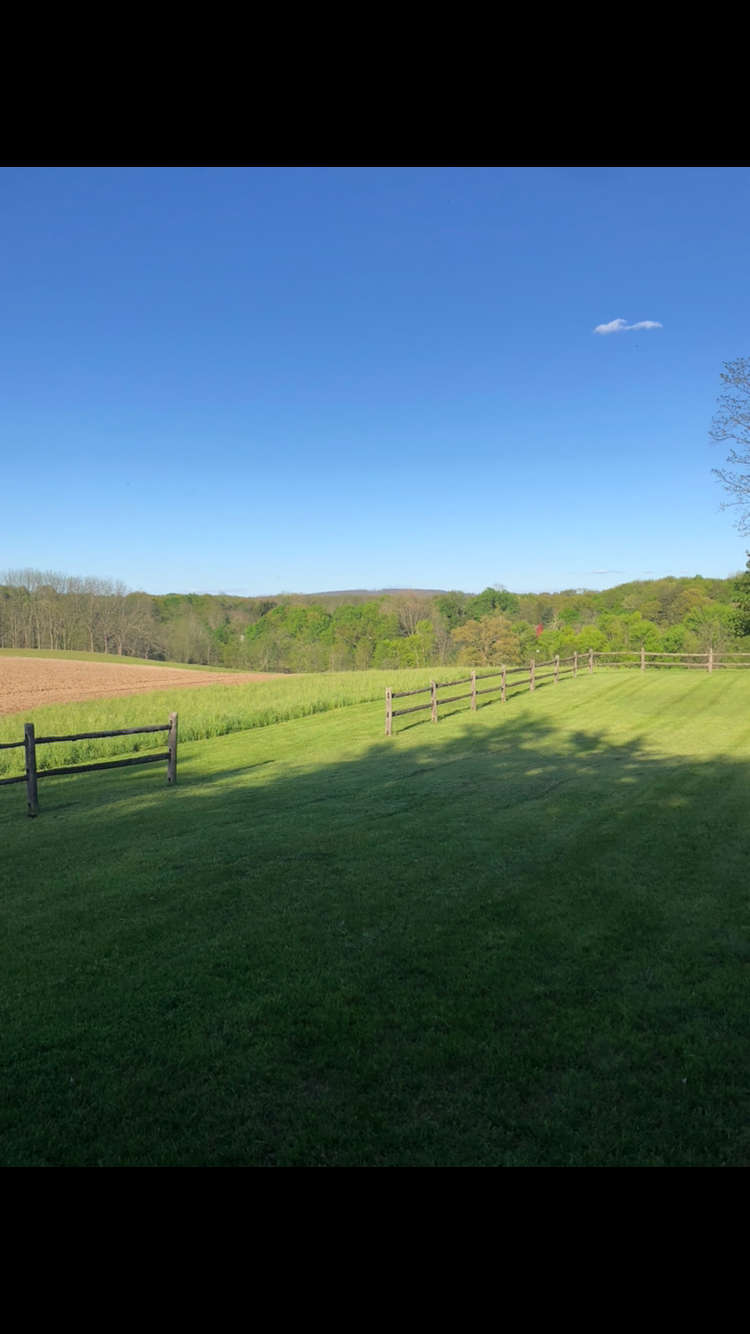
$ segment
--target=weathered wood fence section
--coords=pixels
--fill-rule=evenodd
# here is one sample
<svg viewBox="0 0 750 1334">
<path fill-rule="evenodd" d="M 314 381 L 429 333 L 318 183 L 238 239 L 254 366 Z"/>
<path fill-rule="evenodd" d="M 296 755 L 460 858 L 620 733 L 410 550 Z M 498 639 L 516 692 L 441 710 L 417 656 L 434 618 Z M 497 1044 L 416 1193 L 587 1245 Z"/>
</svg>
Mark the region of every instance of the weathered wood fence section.
<svg viewBox="0 0 750 1334">
<path fill-rule="evenodd" d="M 438 722 L 438 706 L 466 699 L 471 699 L 471 710 L 476 711 L 478 696 L 500 692 L 501 701 L 505 702 L 509 690 L 527 686 L 532 693 L 539 681 L 552 678 L 556 684 L 565 675 L 576 676 L 583 669 L 593 673 L 595 660 L 604 669 L 639 669 L 643 672 L 651 668 L 707 671 L 750 669 L 750 653 L 718 653 L 713 650 L 703 653 L 675 653 L 651 652 L 643 648 L 632 651 L 617 650 L 603 651 L 590 650 L 564 659 L 557 657 L 549 662 L 537 664 L 533 659 L 528 667 L 503 668 L 479 675 L 473 670 L 468 677 L 445 683 L 431 681 L 428 686 L 408 691 L 386 690 L 385 735 L 393 735 L 393 718 L 430 709 L 432 722 Z M 427 702 L 394 709 L 393 700 L 430 693 Z M 468 692 L 438 698 L 438 692 L 452 689 L 465 684 L 471 685 Z M 477 681 L 499 680 L 499 684 L 477 690 Z"/>
<path fill-rule="evenodd" d="M 670 669 L 676 667 L 681 669 L 706 671 L 710 673 L 719 670 L 750 669 L 750 653 L 709 651 L 701 653 L 671 653 L 656 651 L 647 651 L 644 646 L 640 650 L 630 651 L 615 650 L 595 652 L 594 656 L 604 668 L 622 667 L 644 671 L 649 668 Z"/>
<path fill-rule="evenodd" d="M 396 691 L 386 688 L 386 712 L 385 735 L 392 736 L 394 718 L 430 709 L 432 722 L 438 722 L 438 707 L 470 698 L 472 712 L 476 710 L 478 697 L 500 692 L 501 702 L 505 703 L 509 692 L 527 686 L 532 694 L 540 681 L 552 679 L 556 685 L 565 676 L 576 677 L 583 666 L 593 672 L 593 650 L 585 654 L 575 654 L 563 660 L 558 656 L 548 662 L 538 663 L 533 659 L 528 667 L 509 668 L 504 666 L 496 671 L 479 674 L 473 670 L 468 677 L 443 683 L 432 681 L 428 686 L 408 691 Z M 396 709 L 392 708 L 394 700 L 428 693 L 431 697 L 427 702 Z M 439 693 L 465 684 L 471 685 L 468 692 L 439 697 Z M 477 682 L 496 680 L 498 684 L 477 688 Z"/>
<path fill-rule="evenodd" d="M 177 774 L 178 713 L 173 712 L 167 724 L 67 735 L 36 737 L 33 723 L 24 724 L 25 737 L 22 741 L 0 744 L 0 751 L 24 747 L 26 764 L 25 774 L 15 777 L 0 779 L 0 786 L 22 783 L 26 784 L 28 816 L 35 817 L 38 813 L 38 781 L 43 778 L 75 775 L 87 772 L 167 761 L 167 784 L 175 784 Z M 132 756 L 123 759 L 37 770 L 36 749 L 40 745 L 162 732 L 168 733 L 166 751 Z"/>
</svg>

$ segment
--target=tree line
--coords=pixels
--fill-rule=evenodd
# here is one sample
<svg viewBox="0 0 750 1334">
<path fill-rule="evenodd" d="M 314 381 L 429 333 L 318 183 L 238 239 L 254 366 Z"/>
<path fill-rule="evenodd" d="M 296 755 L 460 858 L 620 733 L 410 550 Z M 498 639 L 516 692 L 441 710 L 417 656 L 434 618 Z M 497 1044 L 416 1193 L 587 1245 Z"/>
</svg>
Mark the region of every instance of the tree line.
<svg viewBox="0 0 750 1334">
<path fill-rule="evenodd" d="M 480 667 L 595 649 L 688 652 L 750 649 L 750 571 L 726 580 L 700 577 L 636 581 L 602 591 L 570 589 L 554 593 L 516 594 L 496 585 L 475 596 L 456 591 L 427 595 L 406 591 L 397 594 L 315 597 L 244 598 L 225 595 L 173 594 L 158 596 L 128 590 L 122 582 L 98 578 L 77 578 L 50 571 L 19 570 L 0 573 L 0 647 L 100 652 L 118 655 L 275 672 L 311 672 L 465 664 Z"/>
</svg>

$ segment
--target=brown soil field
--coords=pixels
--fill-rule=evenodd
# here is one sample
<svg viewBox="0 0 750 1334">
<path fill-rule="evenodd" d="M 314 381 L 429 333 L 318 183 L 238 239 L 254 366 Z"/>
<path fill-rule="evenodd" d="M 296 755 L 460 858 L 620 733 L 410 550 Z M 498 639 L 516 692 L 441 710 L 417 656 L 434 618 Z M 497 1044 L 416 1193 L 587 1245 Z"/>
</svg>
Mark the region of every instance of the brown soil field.
<svg viewBox="0 0 750 1334">
<path fill-rule="evenodd" d="M 229 685 L 272 679 L 274 674 L 201 672 L 179 669 L 130 665 L 120 662 L 111 664 L 95 662 L 15 657 L 0 657 L 0 715 L 27 711 L 46 704 L 64 703 L 144 693 L 162 689 L 209 686 L 214 684 Z"/>
</svg>

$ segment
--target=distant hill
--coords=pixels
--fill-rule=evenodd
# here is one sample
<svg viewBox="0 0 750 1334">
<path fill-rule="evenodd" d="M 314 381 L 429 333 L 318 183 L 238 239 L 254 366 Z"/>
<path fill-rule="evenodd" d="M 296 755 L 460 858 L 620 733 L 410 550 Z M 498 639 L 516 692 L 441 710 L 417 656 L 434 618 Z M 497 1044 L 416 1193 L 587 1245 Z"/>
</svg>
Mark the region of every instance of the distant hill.
<svg viewBox="0 0 750 1334">
<path fill-rule="evenodd" d="M 443 595 L 449 591 L 444 589 L 419 589 L 408 586 L 404 586 L 396 588 L 332 590 L 307 593 L 285 593 L 266 596 L 268 600 L 277 600 L 284 597 L 294 596 L 310 600 L 333 599 L 361 599 L 368 600 L 384 596 L 395 596 L 406 594 L 419 598 L 431 598 L 436 596 Z M 256 595 L 260 601 L 261 595 Z"/>
</svg>

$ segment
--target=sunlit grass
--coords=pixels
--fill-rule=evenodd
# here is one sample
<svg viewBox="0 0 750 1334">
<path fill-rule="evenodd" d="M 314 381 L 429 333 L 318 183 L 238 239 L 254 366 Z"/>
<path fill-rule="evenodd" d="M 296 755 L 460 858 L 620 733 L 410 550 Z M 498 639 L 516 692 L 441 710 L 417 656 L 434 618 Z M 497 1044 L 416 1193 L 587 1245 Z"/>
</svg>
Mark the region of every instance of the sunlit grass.
<svg viewBox="0 0 750 1334">
<path fill-rule="evenodd" d="M 232 673 L 233 669 L 228 669 L 218 666 L 167 661 L 76 650 L 53 650 L 0 648 L 0 656 L 29 658 L 52 659 L 67 661 L 81 661 L 100 662 L 112 665 L 135 665 L 205 672 Z"/>
<path fill-rule="evenodd" d="M 207 739 L 384 698 L 386 685 L 398 689 L 412 689 L 429 681 L 429 669 L 388 672 L 375 671 L 285 676 L 260 682 L 173 689 L 73 704 L 51 705 L 0 718 L 0 742 L 23 739 L 23 722 L 33 721 L 38 735 L 56 735 L 134 727 L 165 722 L 172 710 L 179 712 L 179 728 L 181 740 Z M 151 736 L 79 742 L 40 747 L 37 766 L 50 768 L 160 747 Z M 0 776 L 10 776 L 22 770 L 21 751 L 0 751 Z M 441 669 L 440 679 L 448 681 L 466 675 L 466 668 Z"/>
</svg>

